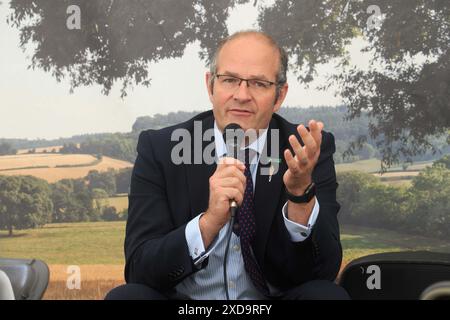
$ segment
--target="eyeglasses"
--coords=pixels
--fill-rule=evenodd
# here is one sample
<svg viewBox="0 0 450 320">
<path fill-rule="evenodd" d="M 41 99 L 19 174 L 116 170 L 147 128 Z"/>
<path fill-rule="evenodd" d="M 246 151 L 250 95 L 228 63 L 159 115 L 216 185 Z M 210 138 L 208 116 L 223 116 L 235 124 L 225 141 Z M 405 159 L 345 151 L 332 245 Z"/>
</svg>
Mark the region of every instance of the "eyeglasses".
<svg viewBox="0 0 450 320">
<path fill-rule="evenodd" d="M 247 87 L 253 91 L 258 92 L 264 92 L 269 90 L 272 86 L 277 84 L 271 81 L 256 79 L 245 79 L 229 75 L 217 74 L 216 76 L 220 85 L 227 90 L 233 91 L 240 87 L 242 81 L 247 81 Z"/>
</svg>

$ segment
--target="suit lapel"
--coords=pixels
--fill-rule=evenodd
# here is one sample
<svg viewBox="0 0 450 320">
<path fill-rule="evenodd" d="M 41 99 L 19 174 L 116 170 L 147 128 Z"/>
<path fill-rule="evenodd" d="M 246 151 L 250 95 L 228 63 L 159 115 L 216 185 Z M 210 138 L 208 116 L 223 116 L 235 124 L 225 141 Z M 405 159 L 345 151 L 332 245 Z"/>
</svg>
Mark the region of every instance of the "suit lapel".
<svg viewBox="0 0 450 320">
<path fill-rule="evenodd" d="M 202 160 L 201 164 L 193 164 L 185 165 L 189 198 L 191 209 L 190 207 L 191 219 L 207 209 L 209 198 L 209 179 L 213 174 L 216 168 L 216 163 L 211 164 L 207 164 Z M 211 115 L 203 120 L 202 125 L 202 138 L 205 131 L 214 127 L 214 117 Z M 214 135 L 211 141 L 202 141 L 202 153 L 210 143 L 214 143 Z M 191 147 L 192 160 L 194 157 L 194 139 L 192 139 L 192 149 Z M 194 137 L 193 131 L 192 133 L 192 137 Z M 215 148 L 214 150 L 214 157 L 215 155 Z"/>
<path fill-rule="evenodd" d="M 276 214 L 282 214 L 276 211 L 284 185 L 282 179 L 283 175 L 287 168 L 283 155 L 283 150 L 286 148 L 285 139 L 280 136 L 279 141 L 280 147 L 276 156 L 271 154 L 272 139 L 271 134 L 271 130 L 275 129 L 279 130 L 275 120 L 272 118 L 269 126 L 269 130 L 264 150 L 259 162 L 257 173 L 254 200 L 255 208 L 256 232 L 254 250 L 257 257 L 262 260 L 264 256 L 269 233 L 271 227 Z M 185 166 L 190 204 L 191 219 L 207 209 L 209 198 L 209 179 L 213 174 L 216 169 L 216 163 L 209 165 L 202 162 L 202 164 L 191 164 Z M 269 171 L 270 166 L 275 164 L 267 158 L 273 159 L 274 158 L 280 159 L 278 171 L 270 177 L 269 175 L 262 175 L 262 170 Z M 214 127 L 214 117 L 211 116 L 203 120 L 202 127 L 202 134 L 206 130 Z M 214 143 L 214 137 L 212 141 L 202 141 L 202 151 L 206 148 L 207 144 Z M 281 130 L 277 133 L 281 136 Z M 194 148 L 192 144 L 192 153 Z"/>
<path fill-rule="evenodd" d="M 282 177 L 287 168 L 284 160 L 283 151 L 285 147 L 284 139 L 280 135 L 281 133 L 273 118 L 270 123 L 265 146 L 258 166 L 254 199 L 255 207 L 256 233 L 254 250 L 256 255 L 259 259 L 259 261 L 263 261 L 266 246 L 270 229 L 276 214 L 282 214 L 276 211 L 281 193 L 284 187 Z M 270 167 L 278 164 L 271 159 L 280 159 L 278 171 L 270 177 L 267 173 Z M 271 155 L 271 149 L 272 143 L 280 143 L 278 155 Z M 278 130 L 278 136 L 274 135 L 279 141 L 272 141 L 271 131 L 275 129 Z"/>
</svg>

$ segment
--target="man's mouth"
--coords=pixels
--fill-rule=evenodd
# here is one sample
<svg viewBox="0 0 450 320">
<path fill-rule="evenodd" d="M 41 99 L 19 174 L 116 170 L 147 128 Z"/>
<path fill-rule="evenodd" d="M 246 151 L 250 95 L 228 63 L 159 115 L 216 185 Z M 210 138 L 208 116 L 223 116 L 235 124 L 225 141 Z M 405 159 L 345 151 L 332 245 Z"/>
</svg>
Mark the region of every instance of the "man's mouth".
<svg viewBox="0 0 450 320">
<path fill-rule="evenodd" d="M 230 109 L 229 112 L 234 115 L 241 116 L 248 116 L 254 113 L 252 112 L 247 110 L 239 109 Z"/>
</svg>

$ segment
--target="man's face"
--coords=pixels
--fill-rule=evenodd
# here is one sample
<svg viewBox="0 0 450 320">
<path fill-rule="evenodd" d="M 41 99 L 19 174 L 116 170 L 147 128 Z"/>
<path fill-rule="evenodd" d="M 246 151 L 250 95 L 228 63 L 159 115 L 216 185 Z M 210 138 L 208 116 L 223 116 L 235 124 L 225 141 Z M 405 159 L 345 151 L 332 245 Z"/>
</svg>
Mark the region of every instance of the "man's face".
<svg viewBox="0 0 450 320">
<path fill-rule="evenodd" d="M 247 86 L 247 82 L 242 81 L 239 87 L 231 90 L 225 86 L 216 78 L 213 87 L 210 84 L 211 73 L 207 73 L 206 78 L 210 100 L 213 106 L 213 113 L 218 126 L 221 131 L 230 123 L 238 123 L 244 130 L 253 129 L 257 130 L 267 128 L 273 113 L 279 109 L 286 95 L 288 88 L 287 84 L 284 85 L 276 102 L 276 85 L 272 85 L 266 90 L 253 90 Z M 219 54 L 217 64 L 217 75 L 230 75 L 246 79 L 257 79 L 275 82 L 280 59 L 278 50 L 269 44 L 263 37 L 255 35 L 244 35 L 225 44 Z"/>
</svg>

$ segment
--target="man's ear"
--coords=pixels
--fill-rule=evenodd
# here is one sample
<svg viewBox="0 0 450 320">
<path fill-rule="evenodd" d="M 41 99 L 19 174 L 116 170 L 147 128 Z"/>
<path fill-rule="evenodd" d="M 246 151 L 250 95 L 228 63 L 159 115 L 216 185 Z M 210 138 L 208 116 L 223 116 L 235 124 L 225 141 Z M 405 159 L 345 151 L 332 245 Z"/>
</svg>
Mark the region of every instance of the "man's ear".
<svg viewBox="0 0 450 320">
<path fill-rule="evenodd" d="M 205 76 L 205 78 L 208 94 L 210 100 L 212 103 L 213 89 L 213 84 L 211 80 L 212 80 L 212 76 L 211 72 L 207 72 Z"/>
<path fill-rule="evenodd" d="M 282 104 L 286 97 L 288 90 L 288 85 L 286 82 L 281 88 L 277 99 L 275 102 L 273 112 L 277 112 L 280 108 Z"/>
</svg>

